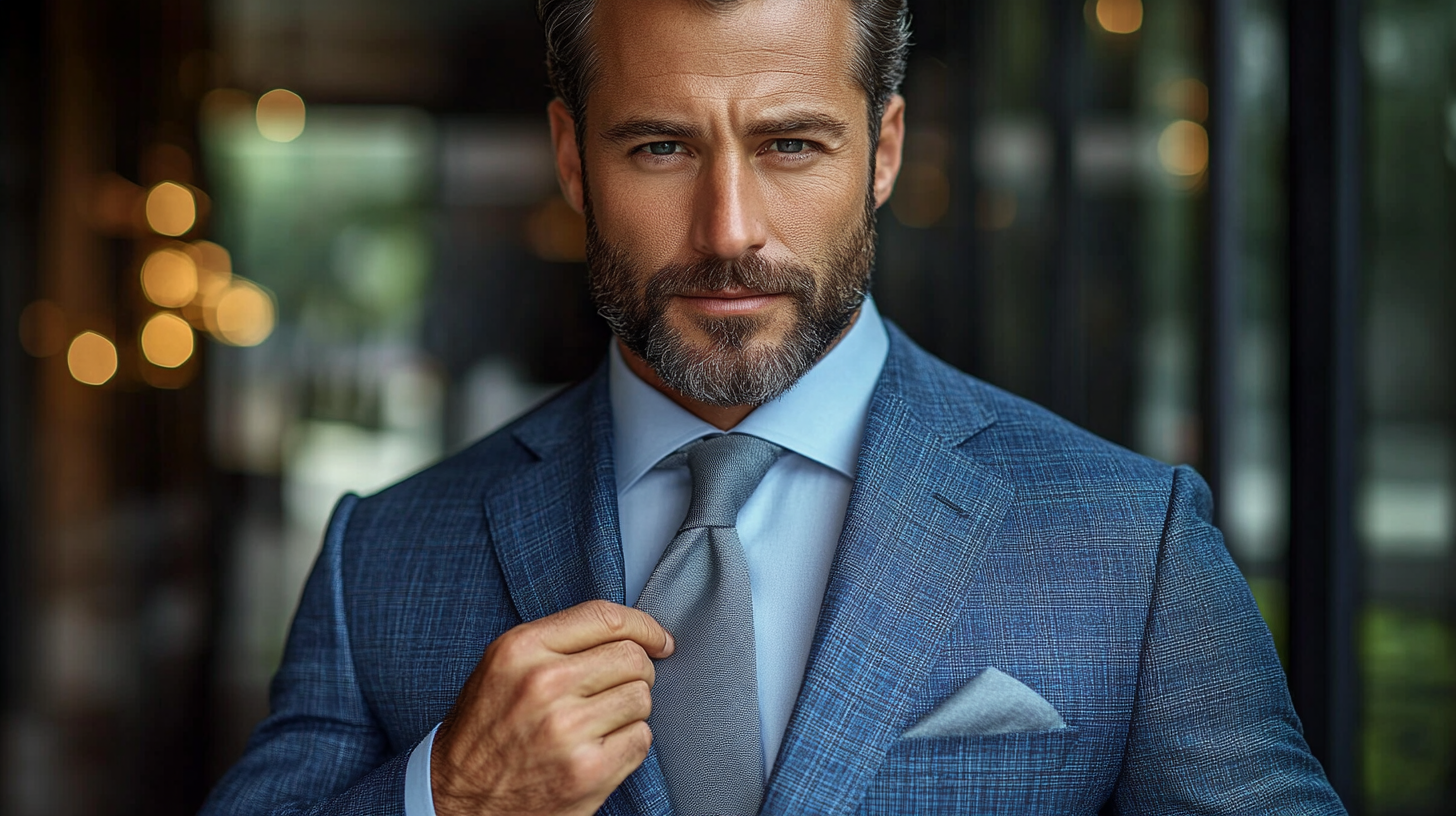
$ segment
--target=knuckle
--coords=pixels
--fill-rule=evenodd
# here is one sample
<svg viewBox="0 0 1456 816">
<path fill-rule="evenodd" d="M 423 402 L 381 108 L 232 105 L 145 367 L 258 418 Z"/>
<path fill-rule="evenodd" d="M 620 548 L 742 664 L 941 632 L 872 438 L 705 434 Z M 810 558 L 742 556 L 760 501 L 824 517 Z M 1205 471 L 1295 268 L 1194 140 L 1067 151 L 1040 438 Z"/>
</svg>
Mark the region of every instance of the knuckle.
<svg viewBox="0 0 1456 816">
<path fill-rule="evenodd" d="M 649 688 L 655 684 L 656 666 L 652 659 L 639 649 L 638 658 L 640 662 L 639 671 L 639 675 Z"/>
<path fill-rule="evenodd" d="M 632 725 L 630 734 L 632 738 L 629 742 L 635 757 L 639 762 L 646 757 L 653 741 L 653 734 L 650 726 L 645 720 Z"/>
<path fill-rule="evenodd" d="M 604 601 L 593 601 L 591 612 L 609 633 L 616 635 L 620 634 L 628 628 L 628 617 L 623 607 Z"/>
<path fill-rule="evenodd" d="M 615 642 L 612 647 L 615 659 L 628 669 L 639 670 L 643 667 L 644 663 L 650 663 L 644 650 L 635 642 L 623 640 Z"/>
<path fill-rule="evenodd" d="M 642 672 L 652 670 L 654 664 L 644 649 L 636 643 L 632 642 L 627 642 L 628 652 L 629 658 L 634 666 Z"/>
<path fill-rule="evenodd" d="M 655 677 L 655 667 L 651 659 L 640 645 L 631 641 L 618 641 L 614 646 L 613 653 L 614 661 L 626 675 L 650 681 Z"/>
<path fill-rule="evenodd" d="M 651 712 L 652 700 L 650 688 L 645 681 L 634 681 L 630 686 L 628 692 L 630 704 L 634 712 L 641 712 L 644 719 Z"/>
<path fill-rule="evenodd" d="M 570 717 L 559 711 L 553 711 L 546 714 L 541 720 L 540 729 L 542 737 L 548 744 L 559 747 L 572 743 L 576 728 Z"/>
<path fill-rule="evenodd" d="M 577 778 L 582 783 L 589 786 L 597 784 L 605 774 L 605 763 L 600 751 L 592 750 L 583 750 L 578 752 L 576 760 L 574 764 Z"/>
<path fill-rule="evenodd" d="M 547 663 L 530 668 L 523 677 L 523 690 L 528 696 L 541 700 L 549 700 L 562 696 L 568 683 L 567 670 L 558 663 Z"/>
<path fill-rule="evenodd" d="M 581 795 L 591 791 L 600 786 L 607 773 L 606 762 L 599 751 L 583 748 L 573 753 L 565 768 L 566 787 Z"/>
<path fill-rule="evenodd" d="M 520 626 L 502 634 L 493 641 L 487 649 L 487 659 L 508 665 L 519 662 L 525 658 L 530 649 L 529 636 Z"/>
<path fill-rule="evenodd" d="M 508 632 L 498 636 L 485 647 L 480 663 L 486 665 L 492 664 L 500 660 L 509 647 L 509 640 L 510 634 Z"/>
</svg>

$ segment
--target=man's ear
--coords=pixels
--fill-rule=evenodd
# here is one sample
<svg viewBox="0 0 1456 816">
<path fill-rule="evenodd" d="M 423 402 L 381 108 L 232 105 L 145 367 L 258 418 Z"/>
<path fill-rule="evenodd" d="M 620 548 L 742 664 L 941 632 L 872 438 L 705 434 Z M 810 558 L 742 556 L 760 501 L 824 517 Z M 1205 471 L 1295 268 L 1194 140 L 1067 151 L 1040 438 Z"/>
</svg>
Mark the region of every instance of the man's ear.
<svg viewBox="0 0 1456 816">
<path fill-rule="evenodd" d="M 884 205 L 891 195 L 902 164 L 905 133 L 905 99 L 896 93 L 887 102 L 882 116 L 879 141 L 876 152 L 874 190 L 877 207 Z"/>
<path fill-rule="evenodd" d="M 549 103 L 548 110 L 558 181 L 563 195 L 571 206 L 579 213 L 584 212 L 584 190 L 581 155 L 578 146 L 574 119 L 563 101 L 558 98 Z"/>
</svg>

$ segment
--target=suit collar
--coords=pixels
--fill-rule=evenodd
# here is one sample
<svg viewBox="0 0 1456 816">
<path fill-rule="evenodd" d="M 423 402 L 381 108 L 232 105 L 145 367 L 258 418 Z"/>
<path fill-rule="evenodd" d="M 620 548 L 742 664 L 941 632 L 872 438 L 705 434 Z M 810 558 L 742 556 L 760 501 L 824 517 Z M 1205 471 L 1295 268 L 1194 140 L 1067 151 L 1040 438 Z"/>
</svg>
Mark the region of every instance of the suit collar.
<svg viewBox="0 0 1456 816">
<path fill-rule="evenodd" d="M 890 355 L 873 399 L 856 480 L 822 606 L 804 680 L 767 792 L 763 813 L 850 813 L 857 807 L 865 789 L 908 720 L 910 703 L 929 675 L 941 646 L 960 615 L 961 603 L 983 557 L 994 540 L 1014 495 L 1010 487 L 988 468 L 958 453 L 955 447 L 994 424 L 995 417 L 976 396 L 974 382 L 923 352 L 892 326 Z"/>
<path fill-rule="evenodd" d="M 877 397 L 898 396 L 915 418 L 953 448 L 968 439 L 995 424 L 997 418 L 984 393 L 986 386 L 971 378 L 920 348 L 897 326 L 887 321 L 886 326 L 890 339 L 889 355 L 877 387 Z"/>
</svg>

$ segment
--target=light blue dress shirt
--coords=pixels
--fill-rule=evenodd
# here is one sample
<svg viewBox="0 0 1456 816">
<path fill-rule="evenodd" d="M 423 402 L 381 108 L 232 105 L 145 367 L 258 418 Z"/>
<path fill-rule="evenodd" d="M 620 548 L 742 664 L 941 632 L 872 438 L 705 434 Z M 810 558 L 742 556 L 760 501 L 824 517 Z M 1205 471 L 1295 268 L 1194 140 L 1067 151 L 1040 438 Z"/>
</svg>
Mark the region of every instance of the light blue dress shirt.
<svg viewBox="0 0 1456 816">
<path fill-rule="evenodd" d="M 783 396 L 752 411 L 732 432 L 757 436 L 785 449 L 738 515 L 738 532 L 746 554 L 752 590 L 763 754 L 766 775 L 772 768 L 802 681 L 827 580 L 850 497 L 871 396 L 889 351 L 888 334 L 872 300 L 867 299 L 855 324 L 840 342 Z M 686 515 L 692 482 L 686 469 L 655 469 L 658 462 L 687 443 L 720 432 L 636 376 L 625 363 L 615 341 L 609 353 L 609 385 L 614 427 L 614 450 L 627 603 L 633 604 Z M 434 731 L 413 750 L 406 769 L 406 816 L 434 816 L 428 766 Z"/>
</svg>

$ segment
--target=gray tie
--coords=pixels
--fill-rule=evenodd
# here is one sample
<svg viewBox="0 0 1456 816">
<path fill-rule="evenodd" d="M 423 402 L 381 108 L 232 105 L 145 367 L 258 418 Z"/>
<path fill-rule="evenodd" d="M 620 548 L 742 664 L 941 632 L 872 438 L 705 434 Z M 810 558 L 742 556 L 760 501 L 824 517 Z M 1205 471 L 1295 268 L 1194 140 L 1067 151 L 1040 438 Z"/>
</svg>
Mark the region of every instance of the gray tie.
<svg viewBox="0 0 1456 816">
<path fill-rule="evenodd" d="M 736 529 L 737 514 L 781 452 L 781 448 L 751 436 L 732 434 L 698 440 L 663 460 L 659 467 L 690 467 L 693 497 L 685 520 L 658 563 L 638 599 L 637 606 L 657 619 L 676 639 L 674 655 L 658 662 L 650 723 L 674 809 L 679 816 L 756 814 L 760 806 L 764 788 L 751 588 L 745 556 Z"/>
</svg>

